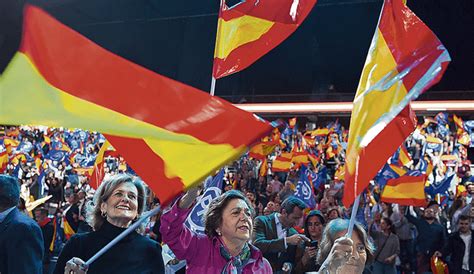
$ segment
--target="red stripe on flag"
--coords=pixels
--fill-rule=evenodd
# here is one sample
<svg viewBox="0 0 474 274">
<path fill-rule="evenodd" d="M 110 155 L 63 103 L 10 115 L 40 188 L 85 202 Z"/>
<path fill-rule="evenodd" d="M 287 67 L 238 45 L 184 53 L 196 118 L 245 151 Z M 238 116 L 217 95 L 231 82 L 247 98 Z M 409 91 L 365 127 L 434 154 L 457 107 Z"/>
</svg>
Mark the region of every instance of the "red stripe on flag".
<svg viewBox="0 0 474 274">
<path fill-rule="evenodd" d="M 238 71 L 245 69 L 252 64 L 258 59 L 270 51 L 284 40 L 293 32 L 297 29 L 298 25 L 288 25 L 277 23 L 275 23 L 270 29 L 257 40 L 245 44 L 235 49 L 224 59 L 214 58 L 213 74 L 217 78 L 221 78 L 232 74 L 235 70 L 236 63 L 238 65 Z"/>
<path fill-rule="evenodd" d="M 300 24 L 307 16 L 315 4 L 317 0 L 299 0 L 296 21 L 294 21 L 290 15 L 290 10 L 294 0 L 264 1 L 255 0 L 251 1 L 244 1 L 232 7 L 224 6 L 220 14 L 220 17 L 227 21 L 244 15 L 248 15 L 274 22 L 285 24 Z"/>
<path fill-rule="evenodd" d="M 59 89 L 72 95 L 124 114 L 175 132 L 191 135 L 210 144 L 217 144 L 228 143 L 236 147 L 244 144 L 256 134 L 254 130 L 261 128 L 261 135 L 270 130 L 270 126 L 262 127 L 262 123 L 253 117 L 251 113 L 246 113 L 227 102 L 217 97 L 210 97 L 207 93 L 155 73 L 114 54 L 102 48 L 50 16 L 43 11 L 33 6 L 27 6 L 25 13 L 24 33 L 20 51 L 27 55 L 49 83 Z M 222 125 L 241 128 L 240 133 L 230 136 L 222 129 Z"/>
<path fill-rule="evenodd" d="M 106 138 L 112 145 L 127 161 L 127 162 L 132 168 L 147 184 L 160 199 L 161 204 L 167 204 L 178 194 L 183 191 L 184 187 L 179 177 L 169 178 L 164 175 L 165 166 L 163 160 L 156 155 L 143 140 L 121 137 L 109 135 L 105 135 Z M 143 162 L 148 162 L 145 164 L 134 164 L 137 163 L 141 163 Z"/>
<path fill-rule="evenodd" d="M 434 62 L 445 50 L 441 43 L 433 32 L 407 7 L 402 2 L 402 0 L 385 0 L 383 9 L 379 24 L 379 28 L 397 64 L 397 69 L 399 73 L 413 65 L 415 65 L 403 79 L 406 90 L 409 91 L 414 85 L 427 71 Z M 433 79 L 430 79 L 430 83 L 435 83 L 440 80 L 448 64 L 445 61 L 442 66 L 442 71 L 437 74 Z"/>
<path fill-rule="evenodd" d="M 371 163 L 364 165 L 364 168 L 360 168 L 358 172 L 359 176 L 355 178 L 356 171 L 353 175 L 346 170 L 345 175 L 345 184 L 343 202 L 346 207 L 350 206 L 360 192 L 361 193 L 367 187 L 368 183 L 377 173 L 387 160 L 386 155 L 392 154 L 399 146 L 413 131 L 416 126 L 416 118 L 410 106 L 408 106 L 394 119 L 366 146 L 360 153 L 359 163 Z M 364 182 L 364 184 L 358 183 L 357 185 L 356 182 Z"/>
</svg>

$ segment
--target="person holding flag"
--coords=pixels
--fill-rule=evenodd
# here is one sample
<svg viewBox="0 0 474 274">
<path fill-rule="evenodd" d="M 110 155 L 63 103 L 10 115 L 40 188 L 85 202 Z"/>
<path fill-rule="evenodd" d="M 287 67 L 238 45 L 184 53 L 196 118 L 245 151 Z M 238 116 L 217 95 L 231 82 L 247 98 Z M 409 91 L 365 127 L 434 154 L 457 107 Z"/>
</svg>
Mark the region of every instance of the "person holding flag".
<svg viewBox="0 0 474 274">
<path fill-rule="evenodd" d="M 73 235 L 63 248 L 59 256 L 54 272 L 56 274 L 69 273 L 83 274 L 106 273 L 164 273 L 162 249 L 159 243 L 139 234 L 144 229 L 138 228 L 126 236 L 99 258 L 92 263 L 88 263 L 104 246 L 134 224 L 144 212 L 146 205 L 146 193 L 144 183 L 137 177 L 125 173 L 110 176 L 101 183 L 94 196 L 93 204 L 89 207 L 87 217 L 89 223 L 94 230 L 93 232 Z"/>
<path fill-rule="evenodd" d="M 179 260 L 185 259 L 187 263 L 186 273 L 272 273 L 271 267 L 258 248 L 249 243 L 253 226 L 253 219 L 254 211 L 244 194 L 236 190 L 231 190 L 226 192 L 212 201 L 204 216 L 204 234 L 200 234 L 191 230 L 184 224 L 198 195 L 198 187 L 190 188 L 161 218 L 161 226 L 160 230 L 163 242 L 167 244 Z"/>
</svg>

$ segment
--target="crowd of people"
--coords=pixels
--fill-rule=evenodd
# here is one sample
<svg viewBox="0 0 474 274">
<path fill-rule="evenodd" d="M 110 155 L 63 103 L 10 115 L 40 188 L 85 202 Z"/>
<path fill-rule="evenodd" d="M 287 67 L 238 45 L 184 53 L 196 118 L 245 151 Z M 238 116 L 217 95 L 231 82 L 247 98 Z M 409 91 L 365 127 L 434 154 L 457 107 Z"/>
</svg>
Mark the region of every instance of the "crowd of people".
<svg viewBox="0 0 474 274">
<path fill-rule="evenodd" d="M 294 119 L 282 124 L 245 155 L 225 168 L 221 195 L 212 201 L 203 218 L 204 235 L 194 232 L 185 222 L 193 206 L 206 189 L 202 184 L 188 191 L 159 216 L 154 216 L 90 266 L 84 265 L 97 251 L 133 223 L 146 211 L 158 205 L 159 201 L 150 189 L 140 181 L 118 152 L 109 154 L 104 161 L 105 176 L 96 191 L 90 180 L 97 180 L 94 173 L 95 160 L 105 140 L 101 134 L 79 130 L 32 127 L 4 127 L 0 147 L 0 169 L 5 175 L 0 180 L 0 232 L 6 220 L 13 217 L 29 227 L 16 242 L 8 235 L 20 232 L 0 233 L 0 258 L 0 273 L 64 273 L 110 273 L 171 273 L 188 271 L 192 273 L 300 273 L 315 271 L 324 273 L 425 273 L 446 262 L 451 273 L 471 273 L 474 269 L 474 254 L 471 250 L 474 210 L 474 179 L 467 153 L 473 128 L 458 117 L 440 113 L 433 118 L 425 117 L 413 133 L 389 160 L 387 165 L 394 165 L 405 171 L 417 171 L 427 175 L 427 186 L 435 186 L 436 191 L 427 191 L 425 206 L 418 207 L 407 204 L 386 203 L 381 200 L 384 183 L 392 178 L 381 170 L 362 197 L 352 234 L 348 234 L 350 208 L 343 207 L 345 153 L 348 131 L 337 120 L 319 128 L 309 125 L 304 128 Z M 303 174 L 308 178 L 311 186 L 310 195 L 302 195 L 301 184 Z M 5 247 L 31 256 L 11 258 L 5 254 Z M 10 197 L 16 195 L 13 185 L 19 181 L 18 201 Z M 42 251 L 40 266 L 33 257 Z M 36 221 L 38 229 L 30 223 Z"/>
</svg>

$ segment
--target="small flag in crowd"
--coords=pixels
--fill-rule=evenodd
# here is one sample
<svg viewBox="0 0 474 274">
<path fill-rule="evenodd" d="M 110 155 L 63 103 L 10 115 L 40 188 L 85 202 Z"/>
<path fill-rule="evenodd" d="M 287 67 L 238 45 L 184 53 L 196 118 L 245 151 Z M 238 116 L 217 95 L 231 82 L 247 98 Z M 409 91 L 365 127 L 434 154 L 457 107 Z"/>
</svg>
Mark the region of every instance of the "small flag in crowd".
<svg viewBox="0 0 474 274">
<path fill-rule="evenodd" d="M 455 173 L 451 173 L 453 174 L 446 174 L 446 176 L 441 181 L 437 182 L 436 181 L 431 183 L 427 188 L 426 186 L 425 192 L 431 196 L 431 197 L 435 197 L 436 194 L 445 194 L 451 186 L 452 183 L 457 177 Z"/>
<path fill-rule="evenodd" d="M 417 176 L 405 175 L 394 179 L 390 179 L 387 183 L 382 193 L 381 197 L 381 201 L 388 203 L 396 203 L 401 205 L 422 206 L 426 206 L 426 199 L 425 192 L 424 188 L 427 176 L 424 174 L 420 174 Z"/>
<path fill-rule="evenodd" d="M 214 55 L 213 76 L 216 79 L 230 75 L 246 68 L 278 45 L 291 35 L 301 24 L 307 16 L 315 4 L 317 0 L 280 0 L 276 1 L 264 0 L 257 0 L 243 1 L 233 6 L 229 7 L 224 0 L 222 0 L 219 13 L 218 26 Z"/>
<path fill-rule="evenodd" d="M 221 169 L 214 177 L 209 176 L 206 181 L 209 181 L 202 196 L 193 208 L 185 222 L 186 226 L 193 231 L 197 233 L 204 234 L 204 225 L 202 219 L 208 208 L 211 202 L 216 198 L 221 195 L 223 186 L 224 170 L 225 169 Z"/>
<path fill-rule="evenodd" d="M 346 207 L 350 206 L 358 195 L 363 192 L 371 180 L 394 152 L 416 127 L 416 118 L 410 106 L 410 102 L 415 99 L 428 88 L 440 80 L 450 60 L 449 53 L 433 33 L 401 0 L 385 0 L 383 6 L 379 20 L 362 73 L 354 101 L 349 131 L 349 137 L 346 156 L 346 162 L 345 185 L 343 202 Z"/>
<path fill-rule="evenodd" d="M 249 151 L 249 156 L 256 159 L 263 160 L 270 154 L 271 154 L 278 145 L 279 144 L 275 141 L 268 141 L 264 142 L 260 142 L 251 147 Z"/>
<path fill-rule="evenodd" d="M 273 160 L 272 165 L 272 171 L 275 172 L 288 172 L 290 169 L 292 164 L 291 162 L 291 158 L 287 158 L 282 156 L 278 156 Z"/>
</svg>

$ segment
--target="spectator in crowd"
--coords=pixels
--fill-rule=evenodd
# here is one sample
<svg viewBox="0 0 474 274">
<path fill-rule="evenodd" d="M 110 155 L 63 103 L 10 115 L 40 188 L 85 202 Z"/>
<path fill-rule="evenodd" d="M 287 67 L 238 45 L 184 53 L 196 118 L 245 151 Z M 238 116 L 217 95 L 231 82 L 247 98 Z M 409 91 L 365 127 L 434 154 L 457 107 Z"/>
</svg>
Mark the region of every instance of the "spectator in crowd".
<svg viewBox="0 0 474 274">
<path fill-rule="evenodd" d="M 349 224 L 349 220 L 341 219 L 336 219 L 331 221 L 330 221 L 324 230 L 322 239 L 317 256 L 317 262 L 321 264 L 320 273 L 327 273 L 331 274 L 342 273 L 361 274 L 366 266 L 372 262 L 375 249 L 365 230 L 360 224 L 356 223 L 354 226 L 354 230 L 350 238 L 346 236 Z"/>
<path fill-rule="evenodd" d="M 443 253 L 441 253 L 445 246 L 446 242 L 446 236 L 445 232 L 446 230 L 443 226 L 436 222 L 435 210 L 434 210 L 432 206 L 425 209 L 421 217 L 414 217 L 407 211 L 406 215 L 405 215 L 408 221 L 415 225 L 418 232 L 418 235 L 416 239 L 417 255 L 417 272 L 420 273 L 428 272 L 430 268 L 430 259 L 432 256 L 441 257 Z"/>
<path fill-rule="evenodd" d="M 54 226 L 51 219 L 48 216 L 48 210 L 43 207 L 39 207 L 34 210 L 35 219 L 41 228 L 42 233 L 44 242 L 43 270 L 44 273 L 49 273 L 49 267 L 52 255 L 52 250 L 50 250 L 51 246 L 55 244 L 51 242 L 53 242 L 54 238 Z"/>
<path fill-rule="evenodd" d="M 170 209 L 161 216 L 161 231 L 163 242 L 167 244 L 179 260 L 187 260 L 187 273 L 271 273 L 270 265 L 259 250 L 252 245 L 248 243 L 253 226 L 252 218 L 255 211 L 246 197 L 239 191 L 233 190 L 226 192 L 212 201 L 204 217 L 205 235 L 195 233 L 183 225 L 198 195 L 198 188 L 191 188 Z"/>
<path fill-rule="evenodd" d="M 393 214 L 390 217 L 391 220 L 395 229 L 395 234 L 399 237 L 400 247 L 400 254 L 399 256 L 401 265 L 400 270 L 405 273 L 413 273 L 416 269 L 416 258 L 415 245 L 414 232 L 416 229 L 413 224 L 409 222 L 404 215 L 404 213 L 406 210 L 406 206 L 395 205 Z"/>
<path fill-rule="evenodd" d="M 58 259 L 54 274 L 69 273 L 84 273 L 84 263 L 139 218 L 145 208 L 146 194 L 144 186 L 139 178 L 123 173 L 108 177 L 103 182 L 95 193 L 93 206 L 88 211 L 88 220 L 94 231 L 89 233 L 75 234 L 65 245 Z M 87 273 L 164 273 L 164 268 L 160 244 L 141 235 L 137 232 L 132 232 L 100 257 L 87 269 Z"/>
<path fill-rule="evenodd" d="M 448 263 L 450 272 L 455 273 L 466 274 L 474 272 L 474 248 L 472 236 L 473 232 L 471 229 L 471 221 L 469 217 L 464 215 L 460 215 L 458 222 L 458 230 L 450 235 L 448 239 L 448 243 L 444 253 L 445 257 L 449 258 Z"/>
<path fill-rule="evenodd" d="M 6 175 L 0 175 L 0 273 L 31 274 L 42 274 L 42 268 L 44 249 L 43 236 L 40 228 L 36 222 L 27 216 L 20 212 L 17 208 L 20 198 L 20 188 L 16 178 Z"/>
<path fill-rule="evenodd" d="M 387 217 L 383 217 L 381 221 L 381 226 L 382 232 L 370 230 L 371 235 L 375 243 L 376 249 L 374 257 L 373 269 L 374 273 L 387 274 L 396 274 L 395 261 L 400 252 L 399 238 L 394 232 L 392 221 Z"/>
<path fill-rule="evenodd" d="M 319 210 L 311 210 L 305 219 L 304 226 L 304 230 L 305 234 L 310 240 L 310 242 L 305 242 L 305 245 L 301 248 L 297 249 L 297 255 L 296 253 L 297 263 L 295 269 L 295 273 L 304 273 L 319 270 L 320 265 L 316 263 L 316 257 L 320 242 L 321 242 L 322 234 L 325 224 L 325 219 Z"/>
<path fill-rule="evenodd" d="M 280 212 L 264 216 L 259 216 L 255 218 L 255 223 L 253 237 L 253 242 L 263 253 L 263 255 L 270 263 L 274 272 L 282 271 L 283 266 L 294 268 L 296 263 L 295 258 L 297 245 L 310 241 L 306 236 L 298 233 L 293 227 L 300 221 L 303 216 L 303 210 L 307 207 L 305 203 L 294 196 L 291 196 L 282 202 Z"/>
</svg>

